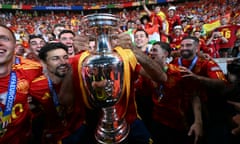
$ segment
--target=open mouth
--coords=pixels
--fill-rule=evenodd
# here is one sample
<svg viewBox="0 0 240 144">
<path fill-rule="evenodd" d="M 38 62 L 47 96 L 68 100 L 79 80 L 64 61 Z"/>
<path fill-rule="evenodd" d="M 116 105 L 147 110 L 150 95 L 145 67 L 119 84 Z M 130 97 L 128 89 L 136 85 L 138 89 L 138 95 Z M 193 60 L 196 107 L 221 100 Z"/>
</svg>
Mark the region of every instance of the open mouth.
<svg viewBox="0 0 240 144">
<path fill-rule="evenodd" d="M 155 59 L 157 57 L 153 56 L 149 56 L 152 58 L 150 59 Z"/>
<path fill-rule="evenodd" d="M 6 53 L 7 50 L 3 49 L 0 49 L 0 54 L 2 54 Z"/>
<path fill-rule="evenodd" d="M 65 65 L 57 67 L 58 70 L 62 71 L 66 71 L 70 68 L 69 67 L 68 65 Z"/>
</svg>

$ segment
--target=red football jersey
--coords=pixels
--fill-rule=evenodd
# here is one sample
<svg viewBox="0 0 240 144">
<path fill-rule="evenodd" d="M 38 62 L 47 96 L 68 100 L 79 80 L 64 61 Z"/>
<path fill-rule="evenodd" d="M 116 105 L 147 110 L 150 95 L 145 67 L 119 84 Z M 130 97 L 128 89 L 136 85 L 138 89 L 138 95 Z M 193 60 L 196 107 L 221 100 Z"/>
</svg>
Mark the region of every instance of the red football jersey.
<svg viewBox="0 0 240 144">
<path fill-rule="evenodd" d="M 219 79 L 225 81 L 227 84 L 227 81 L 223 72 L 219 66 L 215 61 L 211 60 L 207 60 L 202 58 L 198 58 L 196 64 L 191 71 L 198 75 L 203 76 L 214 79 Z M 191 64 L 193 62 L 185 59 L 182 59 L 182 66 L 184 66 L 188 68 Z M 172 62 L 173 64 L 178 65 L 179 65 L 179 58 L 175 58 Z M 202 97 L 199 97 L 203 100 L 201 101 L 205 101 L 207 100 L 207 96 L 206 95 L 202 95 Z M 207 93 L 209 93 L 208 91 Z"/>
<path fill-rule="evenodd" d="M 172 34 L 170 35 L 171 39 L 170 45 L 172 49 L 176 50 L 180 49 L 181 42 L 184 37 L 188 35 L 184 33 L 178 36 L 174 34 Z"/>
<path fill-rule="evenodd" d="M 52 142 L 55 143 L 62 140 L 64 138 L 71 135 L 74 132 L 81 127 L 85 120 L 85 107 L 80 93 L 80 96 L 79 93 L 74 93 L 77 95 L 74 95 L 74 100 L 72 106 L 66 107 L 61 107 L 59 108 L 64 108 L 66 110 L 61 113 L 59 112 L 54 104 L 53 96 L 50 92 L 49 84 L 48 80 L 45 76 L 41 76 L 32 82 L 30 94 L 39 102 L 41 103 L 44 109 L 47 109 L 47 111 L 44 111 L 47 117 L 46 118 L 46 122 L 43 140 L 46 143 Z M 58 95 L 60 91 L 61 87 L 61 83 L 57 85 L 53 83 L 53 89 L 56 93 Z M 47 135 L 51 135 L 51 139 L 44 136 Z M 74 85 L 75 85 L 79 84 L 75 81 L 74 82 L 73 81 Z M 75 57 L 71 58 L 71 63 L 74 58 Z M 45 100 L 48 99 L 48 101 Z M 78 67 L 73 67 L 76 68 Z M 78 72 L 77 75 L 78 77 Z"/>
<path fill-rule="evenodd" d="M 186 130 L 188 127 L 187 117 L 186 114 L 190 107 L 191 109 L 191 99 L 193 95 L 193 93 L 196 93 L 201 90 L 198 87 L 198 83 L 195 81 L 191 79 L 183 78 L 181 73 L 178 67 L 172 64 L 168 65 L 167 75 L 169 76 L 167 81 L 163 83 L 158 84 L 155 88 L 156 92 L 153 95 L 154 108 L 153 109 L 153 120 L 161 123 L 169 127 L 180 130 Z"/>
<path fill-rule="evenodd" d="M 138 64 L 134 70 L 130 68 L 128 69 L 131 69 L 131 73 L 130 90 L 130 95 L 128 98 L 126 95 L 126 91 L 124 92 L 119 102 L 115 105 L 116 107 L 117 113 L 119 117 L 125 117 L 126 121 L 130 124 L 135 120 L 138 118 L 137 109 L 135 104 L 134 83 L 134 82 L 137 78 L 138 73 L 140 69 L 140 67 Z M 82 73 L 80 69 L 79 68 L 79 64 L 81 64 L 81 54 L 78 55 L 71 59 L 73 72 L 74 86 L 77 94 L 78 93 L 80 96 L 82 92 L 81 93 L 80 83 L 81 83 L 79 75 Z M 91 106 L 91 105 L 88 100 L 87 96 L 89 96 L 90 95 L 86 95 L 86 97 L 83 96 L 81 101 L 85 103 L 81 105 Z"/>
<path fill-rule="evenodd" d="M 20 61 L 19 64 L 14 64 L 13 69 L 16 73 L 17 77 L 17 86 L 15 98 L 11 111 L 10 119 L 10 123 L 7 125 L 6 129 L 6 133 L 1 137 L 0 138 L 0 143 L 5 144 L 20 144 L 25 143 L 29 140 L 31 129 L 31 112 L 29 108 L 29 104 L 27 99 L 30 87 L 30 85 L 33 79 L 41 75 L 42 73 L 42 68 L 40 64 L 20 57 L 19 58 Z M 3 111 L 5 110 L 8 88 L 9 83 L 10 75 L 7 75 L 7 76 L 0 79 L 0 106 Z"/>
<path fill-rule="evenodd" d="M 167 19 L 169 26 L 169 33 L 171 33 L 172 32 L 175 25 L 181 25 L 181 21 L 179 15 L 176 15 L 172 17 L 167 17 Z"/>
<path fill-rule="evenodd" d="M 192 70 L 192 72 L 193 72 L 199 75 L 204 76 L 215 79 L 220 79 L 226 81 L 226 79 L 221 69 L 217 63 L 212 60 L 206 60 L 202 58 L 198 58 L 197 62 L 196 63 L 196 64 Z M 187 61 L 189 60 L 182 59 L 182 62 L 183 66 L 188 67 L 189 67 L 192 62 L 193 61 Z M 171 63 L 178 65 L 179 65 L 178 60 L 178 58 L 177 58 Z"/>
<path fill-rule="evenodd" d="M 229 42 L 225 43 L 220 44 L 220 49 L 223 48 L 233 48 L 235 40 L 237 39 L 236 34 L 237 30 L 240 26 L 234 25 L 229 25 L 225 26 L 221 26 L 217 28 L 216 27 L 216 31 L 218 31 L 222 34 L 221 35 L 225 37 L 228 41 Z"/>
</svg>

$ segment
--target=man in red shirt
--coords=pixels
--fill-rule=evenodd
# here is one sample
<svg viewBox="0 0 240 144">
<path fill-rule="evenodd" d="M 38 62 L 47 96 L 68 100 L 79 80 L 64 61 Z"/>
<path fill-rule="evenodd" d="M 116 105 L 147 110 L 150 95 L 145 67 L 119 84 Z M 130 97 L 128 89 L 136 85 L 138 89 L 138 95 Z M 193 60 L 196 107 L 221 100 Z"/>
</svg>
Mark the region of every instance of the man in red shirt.
<svg viewBox="0 0 240 144">
<path fill-rule="evenodd" d="M 144 123 L 147 127 L 150 127 L 151 121 L 151 113 L 148 112 L 151 111 L 152 111 L 152 100 L 150 96 L 151 94 L 150 88 L 149 81 L 151 81 L 150 79 L 145 77 L 141 75 L 140 74 L 135 82 L 136 103 L 137 103 L 138 112 L 142 119 Z M 137 30 L 134 35 L 134 41 L 137 48 L 147 55 L 149 55 L 151 48 L 148 44 L 149 40 L 148 35 L 145 30 Z"/>
<path fill-rule="evenodd" d="M 223 36 L 222 36 L 220 32 L 215 31 L 211 34 L 213 35 L 207 40 L 206 44 L 209 48 L 209 52 L 208 52 L 211 57 L 216 58 L 220 58 L 220 54 L 219 53 L 220 49 L 220 45 L 223 43 L 227 43 L 229 41 Z"/>
<path fill-rule="evenodd" d="M 214 30 L 220 32 L 222 36 L 226 38 L 228 41 L 227 43 L 223 43 L 219 45 L 220 47 L 220 56 L 223 57 L 231 57 L 232 48 L 234 47 L 234 43 L 237 38 L 236 34 L 238 29 L 240 28 L 240 26 L 238 25 L 233 25 L 228 23 L 227 17 L 222 17 L 220 21 L 221 24 L 222 25 Z"/>
<path fill-rule="evenodd" d="M 185 34 L 181 25 L 176 25 L 173 30 L 173 34 L 172 32 L 169 37 L 170 39 L 170 45 L 172 49 L 172 51 L 178 51 L 180 47 L 180 44 L 182 40 L 186 35 L 187 37 L 187 34 Z"/>
<path fill-rule="evenodd" d="M 171 5 L 168 9 L 167 18 L 166 18 L 168 22 L 169 28 L 167 33 L 170 34 L 172 33 L 170 32 L 173 32 L 175 26 L 177 25 L 181 25 L 181 22 L 180 17 L 176 12 L 176 7 L 172 6 Z"/>
<path fill-rule="evenodd" d="M 138 115 L 135 99 L 134 82 L 137 78 L 138 74 L 144 74 L 148 77 L 157 81 L 165 81 L 167 78 L 165 74 L 161 69 L 161 66 L 152 60 L 144 53 L 140 49 L 134 48 L 131 50 L 127 49 L 123 49 L 119 47 L 113 49 L 120 55 L 124 62 L 124 65 L 127 66 L 124 72 L 126 75 L 132 76 L 124 80 L 129 84 L 123 92 L 123 94 L 120 100 L 116 105 L 116 112 L 119 117 L 124 117 L 126 121 L 130 126 L 130 132 L 128 136 L 128 143 L 152 143 L 150 134 L 146 128 Z M 84 103 L 88 108 L 94 108 L 88 100 L 88 95 L 84 89 L 83 84 L 81 73 L 82 68 L 81 67 L 83 61 L 89 54 L 88 50 L 75 57 L 73 61 L 72 59 L 73 77 L 75 83 L 74 88 L 77 93 L 81 93 L 83 97 Z M 119 35 L 118 41 L 118 45 L 123 46 L 127 48 L 132 48 L 132 42 L 130 36 L 127 34 L 123 33 Z M 137 64 L 137 60 L 141 65 Z M 88 41 L 84 41 L 85 44 Z M 144 69 L 140 68 L 143 67 Z"/>
<path fill-rule="evenodd" d="M 152 115 L 153 120 L 151 129 L 154 140 L 155 143 L 172 144 L 176 143 L 180 144 L 197 143 L 202 133 L 202 125 L 201 108 L 201 104 L 197 101 L 199 101 L 198 97 L 201 91 L 198 86 L 198 82 L 193 79 L 184 78 L 184 73 L 182 73 L 182 67 L 179 67 L 172 64 L 167 64 L 165 63 L 163 68 L 168 76 L 168 80 L 166 82 L 158 83 L 153 82 L 153 87 L 155 90 L 152 97 L 154 105 Z M 170 45 L 166 43 L 160 42 L 154 43 L 150 53 L 151 57 L 157 62 L 166 61 L 166 59 L 170 54 L 171 50 Z M 192 121 L 188 118 L 194 114 L 194 117 Z M 191 136 L 195 137 L 194 140 Z"/>
<path fill-rule="evenodd" d="M 31 84 L 32 80 L 42 74 L 42 68 L 40 64 L 23 58 L 15 56 L 14 53 L 16 45 L 16 39 L 12 31 L 4 25 L 0 25 L 0 86 L 0 132 L 1 136 L 0 139 L 0 143 L 5 144 L 5 143 L 10 144 L 14 144 L 27 143 L 31 135 L 31 117 L 32 115 L 29 107 L 28 100 L 29 89 L 31 89 Z M 48 101 L 47 99 L 43 101 Z"/>
<path fill-rule="evenodd" d="M 206 96 L 202 96 L 199 98 L 203 101 L 203 106 L 207 108 L 203 112 L 205 115 L 207 110 L 207 120 L 205 117 L 204 122 L 207 121 L 206 129 L 205 130 L 208 142 L 213 143 L 220 143 L 223 141 L 220 138 L 224 131 L 224 116 L 222 112 L 224 110 L 224 106 L 222 106 L 223 98 L 219 96 L 221 95 L 221 91 L 226 85 L 226 79 L 221 69 L 216 62 L 212 60 L 208 60 L 197 56 L 197 52 L 199 45 L 199 40 L 195 37 L 188 36 L 183 39 L 181 43 L 180 54 L 181 56 L 174 59 L 172 63 L 176 65 L 187 67 L 184 70 L 186 74 L 185 77 L 193 78 L 200 82 L 200 86 L 206 90 Z M 218 123 L 214 123 L 214 121 L 218 121 Z"/>
<path fill-rule="evenodd" d="M 158 6 L 155 7 L 154 12 L 151 12 L 147 7 L 145 3 L 145 1 L 146 0 L 142 1 L 143 7 L 144 9 L 147 13 L 150 18 L 152 26 L 154 25 L 158 25 L 161 30 L 162 26 L 162 21 L 163 21 L 161 17 L 158 15 L 161 11 L 161 8 Z"/>
<path fill-rule="evenodd" d="M 68 86 L 62 84 L 67 75 L 70 71 L 70 68 L 68 52 L 68 47 L 60 43 L 50 43 L 41 48 L 39 53 L 39 57 L 46 68 L 46 72 L 44 76 L 39 77 L 32 82 L 31 95 L 36 96 L 32 98 L 40 100 L 46 98 L 50 98 L 53 105 L 48 105 L 48 112 L 44 112 L 46 117 L 45 118 L 45 124 L 43 138 L 43 143 L 55 143 L 60 142 L 64 144 L 80 143 L 86 143 L 87 135 L 86 125 L 84 125 L 85 117 L 85 110 L 84 105 L 80 96 L 74 96 L 71 91 L 73 87 L 71 83 L 68 83 Z M 67 94 L 68 98 L 67 100 L 62 98 L 61 94 L 66 92 L 65 89 L 69 90 Z"/>
</svg>

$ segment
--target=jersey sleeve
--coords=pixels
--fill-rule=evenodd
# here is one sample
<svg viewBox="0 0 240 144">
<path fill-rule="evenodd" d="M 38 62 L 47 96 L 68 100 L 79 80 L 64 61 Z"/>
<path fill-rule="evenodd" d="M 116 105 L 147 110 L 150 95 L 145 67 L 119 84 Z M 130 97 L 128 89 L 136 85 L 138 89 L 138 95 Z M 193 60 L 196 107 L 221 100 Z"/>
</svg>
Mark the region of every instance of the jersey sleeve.
<svg viewBox="0 0 240 144">
<path fill-rule="evenodd" d="M 18 65 L 14 66 L 19 70 L 23 72 L 21 73 L 25 73 L 23 74 L 31 81 L 36 78 L 42 75 L 43 71 L 42 65 L 38 62 L 33 61 L 31 60 L 25 59 L 21 57 L 20 56 L 21 64 L 22 65 Z"/>
<path fill-rule="evenodd" d="M 33 99 L 35 101 L 40 104 L 43 108 L 43 109 L 47 109 L 48 110 L 52 109 L 54 104 L 53 105 L 52 99 L 48 85 L 48 81 L 46 77 L 43 75 L 39 77 L 35 79 L 34 79 L 30 85 L 29 94 Z"/>
<path fill-rule="evenodd" d="M 211 60 L 207 63 L 208 67 L 207 72 L 209 78 L 218 79 L 226 81 L 225 75 L 224 74 L 220 67 L 217 63 L 212 60 Z"/>
</svg>

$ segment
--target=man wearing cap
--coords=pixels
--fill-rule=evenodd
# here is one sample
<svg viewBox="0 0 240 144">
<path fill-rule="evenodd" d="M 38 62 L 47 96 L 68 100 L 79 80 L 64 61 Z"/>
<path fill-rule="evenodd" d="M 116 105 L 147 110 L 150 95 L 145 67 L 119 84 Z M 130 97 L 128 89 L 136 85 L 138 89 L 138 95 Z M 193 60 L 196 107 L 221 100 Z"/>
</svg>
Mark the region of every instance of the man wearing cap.
<svg viewBox="0 0 240 144">
<path fill-rule="evenodd" d="M 168 8 L 167 19 L 169 27 L 169 29 L 168 33 L 171 33 L 174 28 L 174 26 L 178 25 L 182 25 L 181 24 L 180 16 L 176 14 L 176 7 L 175 6 L 171 6 Z"/>
<path fill-rule="evenodd" d="M 181 40 L 184 39 L 182 38 L 188 35 L 184 33 L 183 30 L 182 26 L 180 25 L 176 25 L 173 30 L 173 32 L 174 33 L 170 34 L 169 38 L 170 36 L 170 45 L 173 51 L 177 51 L 180 47 Z"/>
</svg>

